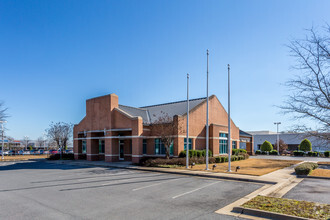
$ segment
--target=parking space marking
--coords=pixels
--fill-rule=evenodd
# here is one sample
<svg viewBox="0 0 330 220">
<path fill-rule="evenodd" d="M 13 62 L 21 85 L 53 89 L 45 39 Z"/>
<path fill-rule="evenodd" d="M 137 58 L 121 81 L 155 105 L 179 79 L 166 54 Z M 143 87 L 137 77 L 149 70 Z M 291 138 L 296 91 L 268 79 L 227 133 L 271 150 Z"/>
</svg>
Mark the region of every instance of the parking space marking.
<svg viewBox="0 0 330 220">
<path fill-rule="evenodd" d="M 202 189 L 215 184 L 221 182 L 219 181 L 215 182 L 214 182 L 204 186 L 190 191 L 177 195 L 171 198 L 174 199 L 175 199 L 179 197 L 183 196 L 187 194 L 189 194 Z"/>
<path fill-rule="evenodd" d="M 170 182 L 182 179 L 186 179 L 184 178 L 176 178 L 178 179 L 174 179 L 167 181 L 162 182 L 149 185 L 138 188 L 132 189 L 132 191 L 136 191 L 147 188 L 159 185 Z"/>
</svg>

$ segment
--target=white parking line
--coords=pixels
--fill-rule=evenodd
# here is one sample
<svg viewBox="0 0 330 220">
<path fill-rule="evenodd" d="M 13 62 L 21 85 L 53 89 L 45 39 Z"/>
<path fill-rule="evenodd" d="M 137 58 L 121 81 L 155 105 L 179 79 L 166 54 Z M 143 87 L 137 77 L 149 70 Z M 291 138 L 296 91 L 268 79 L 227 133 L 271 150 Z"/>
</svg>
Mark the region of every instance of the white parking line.
<svg viewBox="0 0 330 220">
<path fill-rule="evenodd" d="M 162 182 L 150 185 L 138 188 L 132 189 L 132 191 L 135 191 L 143 189 L 150 187 L 152 187 L 158 185 L 159 185 L 173 181 L 179 180 L 180 179 L 184 179 L 182 178 L 177 178 L 179 179 L 174 179 L 167 181 Z"/>
<path fill-rule="evenodd" d="M 172 199 L 175 199 L 184 195 L 194 192 L 207 187 L 213 185 L 217 183 L 219 183 L 219 181 L 215 182 L 214 182 L 199 188 L 186 192 L 182 194 L 180 194 L 176 196 L 172 197 Z"/>
</svg>

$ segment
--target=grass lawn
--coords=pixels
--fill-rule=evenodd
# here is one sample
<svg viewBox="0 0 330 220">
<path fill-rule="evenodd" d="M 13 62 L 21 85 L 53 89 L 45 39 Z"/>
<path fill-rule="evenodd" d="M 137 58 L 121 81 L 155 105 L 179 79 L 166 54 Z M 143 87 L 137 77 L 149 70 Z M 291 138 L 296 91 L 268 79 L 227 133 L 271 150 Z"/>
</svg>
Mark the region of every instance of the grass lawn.
<svg viewBox="0 0 330 220">
<path fill-rule="evenodd" d="M 326 219 L 330 218 L 330 205 L 326 204 L 321 204 L 312 202 L 292 200 L 292 199 L 277 198 L 261 196 L 258 196 L 242 205 L 243 207 L 248 208 L 257 209 L 265 211 L 280 213 L 290 215 L 307 218 L 318 219 Z"/>
<path fill-rule="evenodd" d="M 309 175 L 309 176 L 324 177 L 330 177 L 330 170 L 326 169 L 316 169 L 312 171 Z"/>
<path fill-rule="evenodd" d="M 237 173 L 238 174 L 243 174 L 259 176 L 287 167 L 291 166 L 300 162 L 302 161 L 285 160 L 281 160 L 261 159 L 246 159 L 248 160 L 244 160 L 231 162 L 231 171 L 235 171 L 236 167 L 240 165 L 240 168 Z M 226 172 L 228 169 L 228 163 L 216 163 L 217 167 L 213 171 L 212 168 L 213 164 L 210 164 L 209 167 L 210 171 L 215 172 Z M 205 171 L 205 164 L 196 164 L 192 169 L 192 170 L 196 170 Z M 185 169 L 185 167 L 176 167 L 174 168 Z M 235 173 L 237 172 L 232 172 Z"/>
<path fill-rule="evenodd" d="M 13 156 L 4 156 L 4 160 L 1 159 L 1 157 L 0 157 L 0 161 L 9 161 L 22 160 L 37 159 L 48 158 L 48 155 L 17 155 Z"/>
</svg>

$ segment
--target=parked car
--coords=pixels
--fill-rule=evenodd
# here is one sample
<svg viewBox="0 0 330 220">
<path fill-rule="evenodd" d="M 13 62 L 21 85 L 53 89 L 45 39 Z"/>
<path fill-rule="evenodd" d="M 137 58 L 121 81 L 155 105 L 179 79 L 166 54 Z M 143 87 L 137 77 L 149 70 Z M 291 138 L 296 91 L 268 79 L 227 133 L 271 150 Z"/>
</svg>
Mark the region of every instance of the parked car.
<svg viewBox="0 0 330 220">
<path fill-rule="evenodd" d="M 30 151 L 25 151 L 24 150 L 23 155 L 30 155 L 31 154 Z"/>
<path fill-rule="evenodd" d="M 50 149 L 49 154 L 57 154 L 59 152 L 55 150 L 51 150 Z"/>
<path fill-rule="evenodd" d="M 23 155 L 24 151 L 22 150 L 20 150 L 20 152 L 19 150 L 17 154 L 19 155 Z"/>
</svg>

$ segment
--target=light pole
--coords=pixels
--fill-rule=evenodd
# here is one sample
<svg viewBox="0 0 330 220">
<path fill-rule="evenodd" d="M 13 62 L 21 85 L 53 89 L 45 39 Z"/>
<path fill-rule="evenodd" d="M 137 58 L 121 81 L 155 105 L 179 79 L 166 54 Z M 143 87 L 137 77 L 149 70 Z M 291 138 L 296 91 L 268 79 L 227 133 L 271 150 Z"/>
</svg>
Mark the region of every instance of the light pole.
<svg viewBox="0 0 330 220">
<path fill-rule="evenodd" d="M 44 144 L 43 142 L 44 148 L 44 152 L 46 149 L 46 133 L 43 133 L 44 139 Z"/>
<path fill-rule="evenodd" d="M 230 109 L 230 66 L 228 63 L 228 172 L 231 172 L 231 126 Z"/>
<path fill-rule="evenodd" d="M 208 156 L 209 148 L 209 127 L 208 123 L 209 119 L 209 104 L 208 87 L 208 78 L 209 72 L 208 67 L 209 57 L 208 59 L 209 55 L 209 51 L 207 48 L 207 92 L 206 90 L 207 95 L 207 99 L 206 114 L 206 170 L 209 170 L 209 165 L 208 167 L 209 161 L 207 160 L 209 160 Z"/>
<path fill-rule="evenodd" d="M 277 153 L 279 156 L 279 124 L 280 126 L 281 122 L 274 122 L 275 125 L 277 125 Z"/>
<path fill-rule="evenodd" d="M 4 125 L 3 124 L 8 122 L 6 121 L 0 121 L 2 130 L 2 160 L 4 160 Z"/>
<path fill-rule="evenodd" d="M 29 143 L 28 139 L 29 137 L 27 135 L 23 137 L 26 139 L 24 141 L 26 145 L 25 148 L 26 146 L 26 150 L 28 150 L 28 141 Z"/>
<path fill-rule="evenodd" d="M 189 74 L 187 74 L 187 130 L 186 135 L 187 133 L 186 142 L 186 167 L 188 170 L 189 166 Z"/>
</svg>

